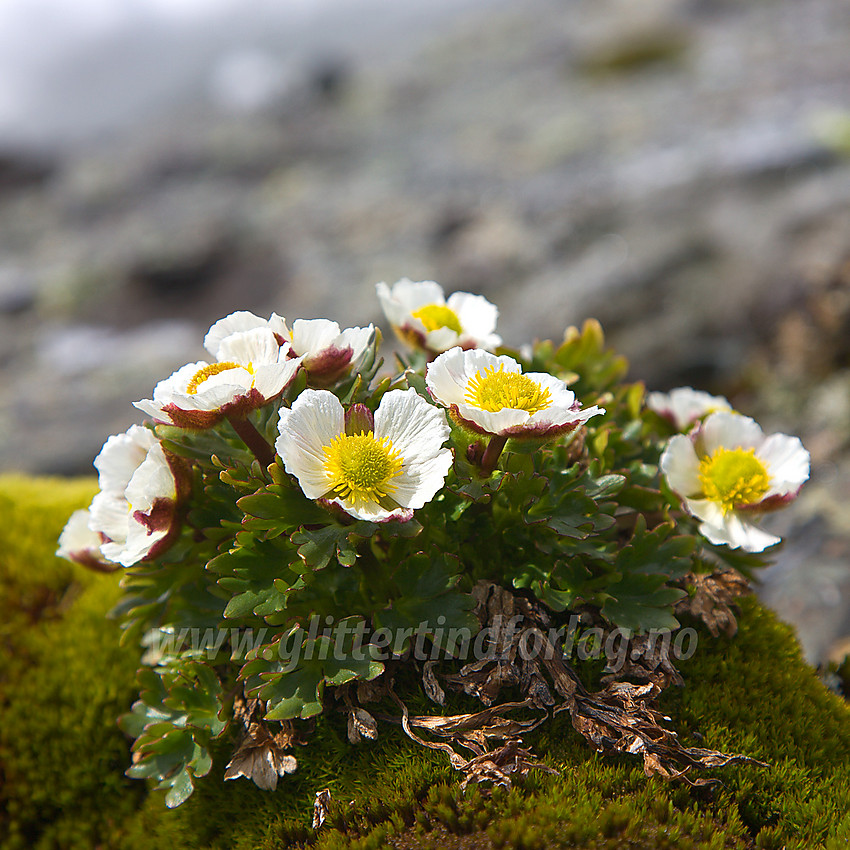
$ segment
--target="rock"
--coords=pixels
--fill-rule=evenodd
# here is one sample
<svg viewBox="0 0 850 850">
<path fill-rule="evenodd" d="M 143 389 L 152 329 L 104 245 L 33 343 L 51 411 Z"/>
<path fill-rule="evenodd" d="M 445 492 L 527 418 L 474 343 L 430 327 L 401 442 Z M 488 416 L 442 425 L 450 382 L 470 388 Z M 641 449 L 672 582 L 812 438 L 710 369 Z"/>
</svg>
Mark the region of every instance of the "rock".
<svg viewBox="0 0 850 850">
<path fill-rule="evenodd" d="M 0 199 L 4 195 L 26 188 L 38 187 L 46 183 L 54 174 L 56 170 L 56 164 L 45 156 L 41 156 L 33 153 L 0 149 Z"/>
<path fill-rule="evenodd" d="M 36 302 L 36 291 L 32 276 L 25 270 L 13 264 L 0 264 L 0 316 L 17 316 L 32 310 Z"/>
</svg>

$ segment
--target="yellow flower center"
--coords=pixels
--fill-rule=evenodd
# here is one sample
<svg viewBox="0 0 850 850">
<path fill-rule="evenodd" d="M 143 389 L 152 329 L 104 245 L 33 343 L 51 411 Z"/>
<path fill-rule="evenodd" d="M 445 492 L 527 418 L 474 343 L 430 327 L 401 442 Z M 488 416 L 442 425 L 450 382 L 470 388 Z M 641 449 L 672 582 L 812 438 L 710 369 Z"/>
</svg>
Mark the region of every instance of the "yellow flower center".
<svg viewBox="0 0 850 850">
<path fill-rule="evenodd" d="M 769 488 L 770 479 L 766 467 L 755 455 L 754 449 L 727 449 L 721 447 L 700 462 L 699 477 L 706 499 L 719 503 L 725 514 L 736 507 L 758 503 Z"/>
<path fill-rule="evenodd" d="M 373 431 L 353 435 L 341 434 L 334 438 L 329 445 L 324 447 L 324 468 L 330 479 L 332 492 L 342 499 L 354 503 L 379 502 L 393 493 L 395 487 L 391 480 L 400 474 L 403 460 L 393 447 L 390 438 L 375 439 Z"/>
<path fill-rule="evenodd" d="M 492 412 L 497 412 L 505 408 L 524 410 L 531 414 L 547 408 L 553 403 L 548 388 L 543 388 L 532 379 L 518 372 L 507 372 L 501 364 L 498 369 L 489 365 L 484 371 L 480 371 L 470 380 L 463 399 L 470 405 Z"/>
<path fill-rule="evenodd" d="M 419 319 L 425 327 L 426 331 L 430 332 L 442 328 L 447 328 L 458 334 L 462 334 L 462 328 L 458 316 L 452 309 L 445 305 L 437 304 L 432 304 L 421 307 L 411 314 L 414 318 Z"/>
<path fill-rule="evenodd" d="M 189 394 L 196 394 L 201 384 L 212 376 L 228 370 L 241 368 L 253 374 L 253 369 L 252 364 L 242 365 L 229 361 L 222 361 L 204 367 L 196 372 L 189 382 L 186 391 Z"/>
</svg>

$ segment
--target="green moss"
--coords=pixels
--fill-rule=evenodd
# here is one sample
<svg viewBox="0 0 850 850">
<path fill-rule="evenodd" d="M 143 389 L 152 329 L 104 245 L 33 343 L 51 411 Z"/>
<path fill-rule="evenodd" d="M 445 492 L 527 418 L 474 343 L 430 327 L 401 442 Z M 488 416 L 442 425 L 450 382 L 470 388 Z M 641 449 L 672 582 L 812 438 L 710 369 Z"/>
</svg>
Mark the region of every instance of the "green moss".
<svg viewBox="0 0 850 850">
<path fill-rule="evenodd" d="M 770 770 L 740 765 L 716 771 L 723 784 L 708 790 L 648 780 L 634 759 L 602 757 L 589 750 L 562 716 L 530 742 L 560 776 L 532 776 L 509 792 L 497 790 L 489 798 L 475 788 L 462 795 L 442 755 L 410 745 L 397 730 L 383 731 L 379 742 L 350 747 L 341 715 L 321 720 L 308 748 L 298 751 L 299 771 L 283 780 L 275 793 L 261 792 L 245 780 L 221 781 L 231 744 L 221 744 L 213 771 L 184 806 L 169 812 L 161 794 L 122 776 L 129 762 L 129 746 L 114 721 L 133 702 L 137 650 L 119 647 L 117 627 L 103 616 L 118 596 L 118 577 L 96 575 L 55 558 L 56 539 L 69 513 L 90 499 L 94 483 L 0 477 L 0 681 L 0 848 L 220 848 L 278 850 L 289 847 L 346 848 L 444 848 L 841 847 L 850 839 L 850 710 L 824 688 L 803 661 L 791 631 L 751 599 L 743 603 L 738 637 L 714 640 L 701 630 L 699 652 L 681 667 L 688 685 L 666 696 L 663 706 L 687 743 L 753 755 L 772 764 Z M 327 786 L 334 796 L 329 822 L 317 836 L 308 828 L 314 792 Z"/>
</svg>

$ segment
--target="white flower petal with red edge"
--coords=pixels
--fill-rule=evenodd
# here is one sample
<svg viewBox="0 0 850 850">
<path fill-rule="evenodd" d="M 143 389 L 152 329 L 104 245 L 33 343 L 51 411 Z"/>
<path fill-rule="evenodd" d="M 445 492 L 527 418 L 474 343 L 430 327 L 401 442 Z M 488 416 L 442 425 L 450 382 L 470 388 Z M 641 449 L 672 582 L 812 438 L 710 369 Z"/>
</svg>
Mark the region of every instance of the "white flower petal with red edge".
<svg viewBox="0 0 850 850">
<path fill-rule="evenodd" d="M 223 341 L 233 334 L 245 332 L 260 328 L 271 330 L 275 334 L 282 335 L 286 330 L 285 320 L 273 313 L 270 319 L 266 320 L 248 311 L 237 311 L 218 321 L 210 328 L 204 339 L 204 348 L 214 357 L 218 360 L 228 359 L 220 355 L 220 348 Z"/>
<path fill-rule="evenodd" d="M 147 429 L 133 425 L 125 434 L 110 437 L 96 460 L 102 488 L 93 500 L 89 512 L 89 529 L 101 539 L 100 551 L 104 558 L 124 566 L 130 566 L 150 556 L 176 529 L 177 484 L 171 466 L 155 436 Z"/>
<path fill-rule="evenodd" d="M 102 540 L 101 536 L 90 528 L 91 515 L 89 509 L 81 509 L 73 512 L 60 535 L 56 555 L 78 563 L 91 564 L 102 560 L 100 549 Z"/>
<path fill-rule="evenodd" d="M 548 405 L 542 409 L 530 411 L 521 407 L 505 407 L 494 411 L 479 406 L 469 396 L 471 382 L 489 369 L 506 373 L 522 374 L 521 364 L 507 356 L 499 356 L 480 349 L 463 350 L 459 347 L 455 347 L 437 356 L 426 370 L 426 385 L 433 398 L 443 405 L 451 409 L 472 428 L 491 434 L 516 437 L 531 436 L 545 438 L 578 427 L 592 417 L 604 413 L 603 408 L 595 407 L 581 409 L 573 394 L 560 379 L 546 373 L 524 373 L 524 377 L 537 386 L 542 393 L 548 393 Z"/>
<path fill-rule="evenodd" d="M 668 393 L 654 392 L 648 393 L 646 399 L 647 407 L 670 421 L 677 430 L 684 431 L 708 415 L 715 412 L 732 412 L 732 408 L 727 399 L 688 387 L 678 387 Z"/>
</svg>

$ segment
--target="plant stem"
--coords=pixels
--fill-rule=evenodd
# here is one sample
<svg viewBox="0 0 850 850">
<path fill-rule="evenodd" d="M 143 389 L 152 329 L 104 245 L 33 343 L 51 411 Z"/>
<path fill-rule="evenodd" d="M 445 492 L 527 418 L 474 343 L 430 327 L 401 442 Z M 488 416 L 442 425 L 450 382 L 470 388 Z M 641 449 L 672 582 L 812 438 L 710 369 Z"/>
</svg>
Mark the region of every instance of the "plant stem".
<svg viewBox="0 0 850 850">
<path fill-rule="evenodd" d="M 505 436 L 493 435 L 490 440 L 484 452 L 481 462 L 482 475 L 489 476 L 495 469 L 500 455 L 509 437 Z"/>
<path fill-rule="evenodd" d="M 275 461 L 275 453 L 272 447 L 261 435 L 250 421 L 246 417 L 228 413 L 226 417 L 240 438 L 253 453 L 264 469 L 269 467 Z"/>
</svg>

